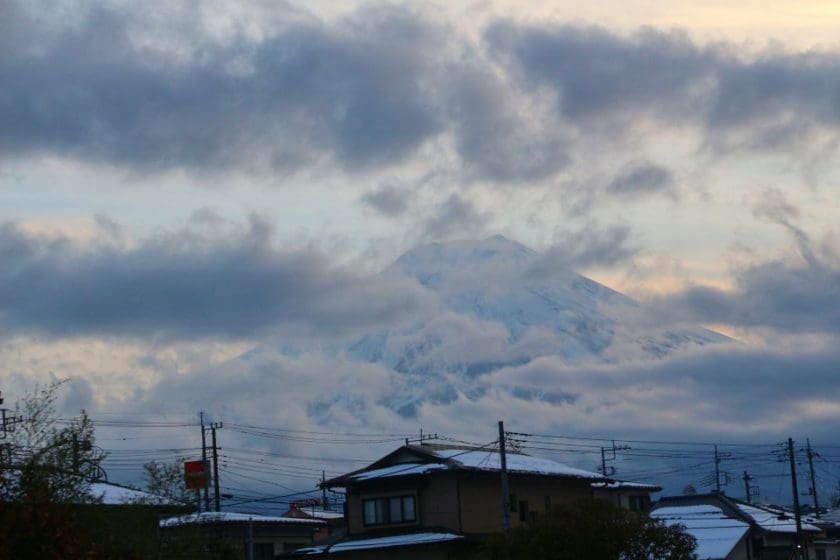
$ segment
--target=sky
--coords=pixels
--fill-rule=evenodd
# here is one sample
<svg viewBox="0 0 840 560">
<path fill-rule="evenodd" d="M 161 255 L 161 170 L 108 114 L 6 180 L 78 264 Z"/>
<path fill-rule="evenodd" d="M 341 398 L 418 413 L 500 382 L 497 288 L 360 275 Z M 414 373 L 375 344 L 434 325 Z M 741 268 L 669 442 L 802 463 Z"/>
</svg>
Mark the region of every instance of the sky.
<svg viewBox="0 0 840 560">
<path fill-rule="evenodd" d="M 609 437 L 770 443 L 791 436 L 840 445 L 830 428 L 840 417 L 837 401 L 840 259 L 838 140 L 840 136 L 840 10 L 833 2 L 691 2 L 675 1 L 373 3 L 192 0 L 162 3 L 4 0 L 0 5 L 0 387 L 10 400 L 37 384 L 70 377 L 62 410 L 88 409 L 94 418 L 193 421 L 199 408 L 229 422 L 315 431 L 416 432 L 420 427 L 474 440 L 491 439 L 498 418 L 517 418 L 522 430 Z M 574 269 L 643 303 L 649 325 L 705 325 L 737 341 L 645 361 L 614 347 L 611 362 L 570 363 L 551 355 L 492 373 L 486 383 L 502 386 L 518 380 L 583 396 L 563 406 L 535 404 L 500 393 L 443 404 L 428 403 L 411 419 L 376 404 L 377 392 L 400 383 L 392 371 L 322 350 L 343 340 L 399 326 L 441 304 L 417 284 L 379 274 L 404 252 L 418 245 L 499 234 L 544 254 L 553 267 Z M 469 323 L 451 331 L 477 333 L 478 345 L 458 339 L 479 355 L 492 334 L 489 326 Z M 312 453 L 285 439 L 265 441 L 265 452 Z M 103 445 L 131 447 L 134 435 L 104 431 Z M 288 347 L 296 349 L 264 363 L 238 359 Z M 325 401 L 343 403 L 330 414 L 317 414 Z M 390 441 L 355 453 L 371 458 Z"/>
</svg>

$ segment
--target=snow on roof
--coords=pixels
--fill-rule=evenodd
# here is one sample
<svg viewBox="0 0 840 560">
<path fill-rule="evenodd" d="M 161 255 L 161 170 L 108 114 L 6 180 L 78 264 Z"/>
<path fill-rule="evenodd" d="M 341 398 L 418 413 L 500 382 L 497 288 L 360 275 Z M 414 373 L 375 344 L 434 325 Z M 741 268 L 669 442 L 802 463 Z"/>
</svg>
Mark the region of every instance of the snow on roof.
<svg viewBox="0 0 840 560">
<path fill-rule="evenodd" d="M 322 525 L 326 522 L 320 519 L 298 518 L 266 516 L 246 513 L 228 512 L 203 512 L 196 514 L 192 514 L 167 518 L 160 520 L 160 527 L 167 527 L 185 525 L 199 523 L 239 523 L 243 522 L 318 525 Z"/>
<path fill-rule="evenodd" d="M 753 519 L 762 529 L 772 532 L 796 533 L 796 522 L 793 514 L 779 509 L 767 507 L 760 507 L 739 503 L 737 503 L 737 507 L 744 513 Z M 803 521 L 802 526 L 803 531 L 821 532 L 821 529 Z"/>
<path fill-rule="evenodd" d="M 330 511 L 314 508 L 306 507 L 304 508 L 298 508 L 303 512 L 315 518 L 320 519 L 340 519 L 344 518 L 344 513 L 337 511 Z"/>
<path fill-rule="evenodd" d="M 110 483 L 102 482 L 95 482 L 90 485 L 91 494 L 95 497 L 101 499 L 102 503 L 108 505 L 114 505 L 123 504 L 141 501 L 147 503 L 158 505 L 170 505 L 175 503 L 161 496 L 146 492 Z"/>
<path fill-rule="evenodd" d="M 661 487 L 656 485 L 623 481 L 615 481 L 610 483 L 604 482 L 596 482 L 591 484 L 591 487 L 596 489 L 619 490 L 625 489 L 632 490 L 647 490 L 653 492 L 661 491 Z"/>
<path fill-rule="evenodd" d="M 424 464 L 418 463 L 402 463 L 385 467 L 361 472 L 348 476 L 348 479 L 358 481 L 397 476 L 404 476 L 422 474 L 436 470 L 443 470 L 448 468 L 446 464 L 440 463 L 428 463 Z"/>
<path fill-rule="evenodd" d="M 679 524 L 685 526 L 685 531 L 697 539 L 697 547 L 695 552 L 700 560 L 718 560 L 725 559 L 750 529 L 748 523 L 725 516 L 721 508 L 709 505 L 662 507 L 650 512 L 651 517 L 659 520 L 670 526 Z"/>
<path fill-rule="evenodd" d="M 440 532 L 421 532 L 386 536 L 374 538 L 341 541 L 330 545 L 323 545 L 296 550 L 296 554 L 311 554 L 334 553 L 361 550 L 386 548 L 444 542 L 465 538 L 459 534 Z"/>
<path fill-rule="evenodd" d="M 575 468 L 552 460 L 515 453 L 507 453 L 506 458 L 508 472 L 517 473 L 552 475 L 602 480 L 605 478 L 600 474 Z M 459 448 L 434 448 L 430 450 L 432 454 L 443 459 L 451 460 L 466 468 L 481 470 L 498 471 L 502 468 L 500 454 L 493 450 L 467 450 Z"/>
</svg>

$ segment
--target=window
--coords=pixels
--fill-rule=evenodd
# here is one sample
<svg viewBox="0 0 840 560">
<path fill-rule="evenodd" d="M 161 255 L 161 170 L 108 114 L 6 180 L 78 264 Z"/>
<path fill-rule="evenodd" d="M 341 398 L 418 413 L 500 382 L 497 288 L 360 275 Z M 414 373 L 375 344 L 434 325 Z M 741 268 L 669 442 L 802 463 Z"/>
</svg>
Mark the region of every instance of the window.
<svg viewBox="0 0 840 560">
<path fill-rule="evenodd" d="M 650 509 L 651 502 L 650 497 L 646 495 L 636 496 L 628 496 L 628 506 L 631 511 L 637 511 L 644 512 Z"/>
<path fill-rule="evenodd" d="M 271 543 L 254 543 L 253 546 L 254 560 L 273 560 L 274 556 L 274 545 Z"/>
<path fill-rule="evenodd" d="M 518 510 L 518 504 L 516 494 L 510 494 L 509 497 L 510 508 L 511 512 L 517 512 Z"/>
<path fill-rule="evenodd" d="M 524 522 L 529 520 L 528 509 L 528 501 L 519 501 L 519 519 Z"/>
<path fill-rule="evenodd" d="M 416 521 L 415 496 L 396 496 L 392 497 L 363 500 L 363 519 L 365 525 L 377 525 L 407 523 Z"/>
</svg>

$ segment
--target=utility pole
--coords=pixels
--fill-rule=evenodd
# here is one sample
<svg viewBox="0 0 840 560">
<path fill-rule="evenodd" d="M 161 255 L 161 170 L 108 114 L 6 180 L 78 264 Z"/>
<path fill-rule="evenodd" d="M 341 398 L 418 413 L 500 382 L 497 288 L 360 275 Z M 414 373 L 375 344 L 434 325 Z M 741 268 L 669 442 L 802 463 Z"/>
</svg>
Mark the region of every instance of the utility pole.
<svg viewBox="0 0 840 560">
<path fill-rule="evenodd" d="M 208 463 L 207 459 L 206 436 L 204 417 L 204 412 L 200 410 L 200 417 L 202 441 L 202 456 L 205 472 L 206 472 Z M 204 490 L 204 510 L 210 512 L 209 490 L 209 486 L 205 483 Z M 201 510 L 200 501 L 199 502 L 199 511 Z"/>
<path fill-rule="evenodd" d="M 606 464 L 608 460 L 612 461 L 616 460 L 617 456 L 616 452 L 620 450 L 627 450 L 632 448 L 626 445 L 618 446 L 615 445 L 614 439 L 610 448 L 601 447 L 601 473 L 605 477 L 609 477 L 615 475 L 615 468 Z M 611 457 L 606 456 L 607 451 L 611 451 Z"/>
<path fill-rule="evenodd" d="M 788 453 L 790 466 L 793 501 L 796 529 L 795 539 L 796 553 L 797 558 L 806 558 L 802 544 L 802 529 L 798 486 L 796 472 L 796 465 L 794 451 L 794 446 L 792 438 L 788 438 Z"/>
<path fill-rule="evenodd" d="M 254 560 L 254 549 L 253 526 L 253 520 L 250 516 L 248 520 L 248 524 L 247 553 L 247 560 Z"/>
<path fill-rule="evenodd" d="M 501 481 L 501 485 L 503 512 L 503 527 L 505 531 L 509 531 L 511 527 L 511 509 L 509 485 L 507 467 L 505 440 L 505 434 L 503 421 L 498 421 L 499 437 L 500 461 Z"/>
<path fill-rule="evenodd" d="M 215 512 L 221 512 L 220 499 L 220 487 L 218 469 L 218 450 L 216 434 L 216 430 L 223 428 L 223 424 L 221 422 L 217 423 L 210 423 L 212 445 L 213 463 L 214 494 L 215 496 Z"/>
<path fill-rule="evenodd" d="M 330 507 L 329 502 L 327 496 L 327 490 L 324 485 L 325 479 L 325 472 L 326 471 L 322 470 L 321 489 L 322 487 L 322 506 L 325 511 L 329 511 Z"/>
<path fill-rule="evenodd" d="M 743 474 L 743 479 L 745 486 L 745 494 L 747 503 L 751 505 L 751 491 L 750 482 L 754 479 L 745 470 Z"/>
<path fill-rule="evenodd" d="M 816 518 L 820 519 L 820 514 L 814 468 L 813 462 L 813 458 L 818 455 L 818 454 L 813 451 L 811 447 L 809 437 L 806 441 L 806 448 L 810 474 L 811 488 L 811 494 L 813 498 L 813 505 Z"/>
<path fill-rule="evenodd" d="M 722 494 L 721 485 L 721 474 L 723 474 L 725 481 L 724 485 L 727 485 L 730 481 L 728 472 L 721 473 L 720 468 L 720 464 L 724 458 L 730 457 L 732 453 L 726 452 L 719 452 L 717 445 L 714 445 L 715 478 L 716 494 Z"/>
</svg>

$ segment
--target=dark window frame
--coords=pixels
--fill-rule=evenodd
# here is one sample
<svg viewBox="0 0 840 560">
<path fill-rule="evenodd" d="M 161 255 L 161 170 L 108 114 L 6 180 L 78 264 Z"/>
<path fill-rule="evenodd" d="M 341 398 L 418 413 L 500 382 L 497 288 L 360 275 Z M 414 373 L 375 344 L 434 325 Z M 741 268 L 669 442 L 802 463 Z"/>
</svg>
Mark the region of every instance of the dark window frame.
<svg viewBox="0 0 840 560">
<path fill-rule="evenodd" d="M 519 500 L 519 520 L 522 522 L 526 522 L 530 520 L 530 514 L 529 505 L 527 500 Z"/>
<path fill-rule="evenodd" d="M 375 498 L 363 499 L 361 505 L 363 526 L 367 527 L 376 526 L 391 525 L 412 524 L 417 522 L 417 501 L 415 495 L 411 494 L 407 495 L 403 495 L 379 497 Z M 367 508 L 369 503 L 373 503 L 374 520 L 370 522 L 366 513 Z M 399 500 L 399 511 L 397 516 L 392 510 L 391 506 L 394 500 Z M 411 513 L 411 518 L 406 517 L 409 509 Z M 410 501 L 411 507 L 407 509 L 406 504 Z M 382 518 L 378 520 L 378 514 L 382 512 Z"/>
</svg>

